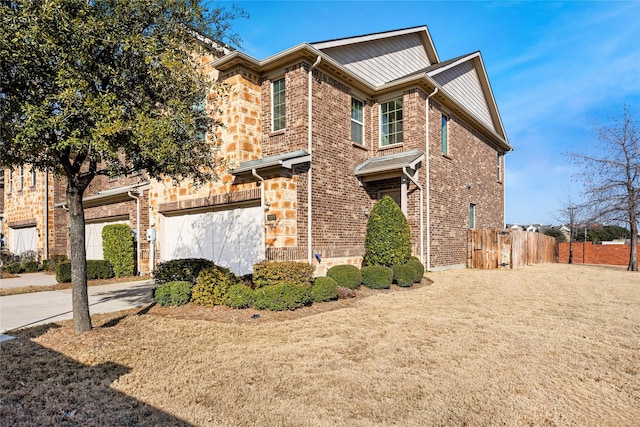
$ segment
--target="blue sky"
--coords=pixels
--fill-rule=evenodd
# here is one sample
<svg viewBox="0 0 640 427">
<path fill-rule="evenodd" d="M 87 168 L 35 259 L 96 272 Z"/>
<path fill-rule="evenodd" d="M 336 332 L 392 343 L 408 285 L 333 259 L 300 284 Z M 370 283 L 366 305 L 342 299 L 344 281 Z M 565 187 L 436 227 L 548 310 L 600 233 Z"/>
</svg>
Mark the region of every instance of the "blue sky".
<svg viewBox="0 0 640 427">
<path fill-rule="evenodd" d="M 441 61 L 480 49 L 510 143 L 516 149 L 506 156 L 506 223 L 560 223 L 569 196 L 574 202 L 580 200 L 581 184 L 574 177 L 576 170 L 564 153 L 587 150 L 596 140 L 595 127 L 606 124 L 608 118 L 620 115 L 626 102 L 633 113 L 640 120 L 640 2 L 590 1 L 553 2 L 547 1 L 446 1 L 324 1 L 236 1 L 251 17 L 233 22 L 233 29 L 243 40 L 241 50 L 260 60 L 303 42 L 313 42 L 423 25 L 428 27 Z M 232 2 L 221 1 L 228 7 Z"/>
</svg>

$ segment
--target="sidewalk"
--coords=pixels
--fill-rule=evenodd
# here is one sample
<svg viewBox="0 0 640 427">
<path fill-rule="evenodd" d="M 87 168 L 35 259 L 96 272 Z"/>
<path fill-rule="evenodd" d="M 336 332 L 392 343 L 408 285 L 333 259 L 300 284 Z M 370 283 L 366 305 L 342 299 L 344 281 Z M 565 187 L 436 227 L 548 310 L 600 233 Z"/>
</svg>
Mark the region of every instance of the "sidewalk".
<svg viewBox="0 0 640 427">
<path fill-rule="evenodd" d="M 61 320 L 72 319 L 72 302 L 71 289 L 64 290 L 39 292 L 0 297 L 0 334 L 15 329 L 48 323 Z M 104 313 L 117 311 L 144 306 L 153 302 L 152 290 L 155 286 L 153 280 L 138 281 L 88 287 L 90 314 Z M 17 278 L 0 279 L 0 282 L 7 282 L 19 279 Z M 29 284 L 36 285 L 35 276 Z M 8 284 L 2 283 L 1 287 Z"/>
</svg>

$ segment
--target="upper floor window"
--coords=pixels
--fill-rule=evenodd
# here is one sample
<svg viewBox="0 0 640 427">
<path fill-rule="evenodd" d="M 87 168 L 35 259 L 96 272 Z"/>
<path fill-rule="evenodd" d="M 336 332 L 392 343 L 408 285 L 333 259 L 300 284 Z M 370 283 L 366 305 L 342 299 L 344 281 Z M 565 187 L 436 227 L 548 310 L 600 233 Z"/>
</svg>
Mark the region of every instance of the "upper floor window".
<svg viewBox="0 0 640 427">
<path fill-rule="evenodd" d="M 22 165 L 19 169 L 19 190 L 23 190 L 24 186 L 24 168 Z"/>
<path fill-rule="evenodd" d="M 401 98 L 380 104 L 380 133 L 381 131 L 380 145 L 383 146 L 401 143 L 403 142 L 403 102 Z"/>
<path fill-rule="evenodd" d="M 363 102 L 360 101 L 352 97 L 351 104 L 351 140 L 356 143 L 363 144 Z"/>
<path fill-rule="evenodd" d="M 441 143 L 442 153 L 444 154 L 448 154 L 448 126 L 449 118 L 447 115 L 443 114 L 441 120 Z"/>
<path fill-rule="evenodd" d="M 475 211 L 476 205 L 474 204 L 470 204 L 469 207 L 469 227 L 470 229 L 474 229 L 475 227 Z"/>
<path fill-rule="evenodd" d="M 11 169 L 9 170 L 8 185 L 8 192 L 11 193 L 13 192 L 13 170 Z"/>
<path fill-rule="evenodd" d="M 497 179 L 498 181 L 502 181 L 502 160 L 501 162 L 502 154 L 499 152 L 497 152 L 496 160 L 497 174 Z"/>
<path fill-rule="evenodd" d="M 33 168 L 31 170 L 31 186 L 36 186 L 36 181 L 37 177 L 36 170 L 37 169 Z"/>
<path fill-rule="evenodd" d="M 285 102 L 285 79 L 283 78 L 273 81 L 272 86 L 272 131 L 284 130 L 286 125 Z"/>
</svg>

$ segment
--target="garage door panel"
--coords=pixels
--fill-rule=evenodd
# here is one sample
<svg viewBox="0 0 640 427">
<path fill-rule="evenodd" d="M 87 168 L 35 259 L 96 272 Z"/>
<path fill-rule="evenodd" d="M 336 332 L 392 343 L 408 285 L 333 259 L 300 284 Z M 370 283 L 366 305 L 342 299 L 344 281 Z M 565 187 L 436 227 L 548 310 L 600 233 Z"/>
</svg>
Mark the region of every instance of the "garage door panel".
<svg viewBox="0 0 640 427">
<path fill-rule="evenodd" d="M 161 251 L 161 259 L 165 261 L 171 259 L 195 257 L 210 259 L 218 265 L 228 267 L 238 274 L 245 274 L 251 272 L 253 263 L 264 260 L 264 219 L 261 207 L 253 207 L 168 217 L 164 217 L 162 222 Z"/>
<path fill-rule="evenodd" d="M 9 248 L 15 255 L 20 255 L 28 251 L 37 251 L 37 231 L 35 226 L 32 227 L 14 228 L 10 230 L 9 239 Z"/>
</svg>

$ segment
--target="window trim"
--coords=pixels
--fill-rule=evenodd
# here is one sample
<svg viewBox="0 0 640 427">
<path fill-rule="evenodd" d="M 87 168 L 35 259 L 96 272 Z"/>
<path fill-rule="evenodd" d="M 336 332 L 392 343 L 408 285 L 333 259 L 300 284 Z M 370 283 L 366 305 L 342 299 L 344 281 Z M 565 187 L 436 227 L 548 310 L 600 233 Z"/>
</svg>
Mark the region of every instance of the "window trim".
<svg viewBox="0 0 640 427">
<path fill-rule="evenodd" d="M 399 97 L 382 102 L 380 102 L 379 107 L 379 147 L 387 147 L 404 143 L 404 106 L 403 97 L 401 96 Z M 397 103 L 399 100 L 400 106 L 399 110 L 397 107 L 392 111 L 395 112 L 400 111 L 402 116 L 400 120 L 396 120 L 393 122 L 389 122 L 387 126 L 391 123 L 397 124 L 400 123 L 402 127 L 401 131 L 396 131 L 392 133 L 388 132 L 386 136 L 388 137 L 392 135 L 396 136 L 395 141 L 391 143 L 383 144 L 383 140 L 385 135 L 383 132 L 383 105 L 393 103 Z M 397 135 L 401 135 L 402 140 L 398 142 L 397 139 Z"/>
<path fill-rule="evenodd" d="M 284 76 L 277 79 L 272 80 L 271 85 L 271 131 L 274 132 L 282 131 L 286 129 L 286 81 Z M 277 82 L 282 82 L 283 86 L 282 89 L 283 101 L 277 105 L 282 107 L 282 114 L 277 118 L 283 121 L 282 127 L 276 128 L 276 112 L 275 97 L 276 95 L 275 86 Z"/>
<path fill-rule="evenodd" d="M 351 119 L 350 117 L 351 131 L 350 140 L 355 144 L 359 145 L 364 146 L 364 122 L 365 118 L 364 109 L 364 102 L 354 97 L 351 97 Z M 362 121 L 359 121 L 353 117 L 354 109 L 354 101 L 360 104 L 361 109 Z M 354 136 L 353 129 L 354 124 L 360 127 L 360 141 L 354 140 Z"/>
<path fill-rule="evenodd" d="M 441 150 L 442 154 L 447 155 L 449 154 L 449 124 L 450 118 L 448 114 L 442 113 L 441 118 Z"/>
<path fill-rule="evenodd" d="M 497 180 L 498 182 L 502 182 L 503 177 L 502 176 L 503 172 L 502 167 L 502 161 L 503 153 L 502 153 L 498 151 L 497 154 L 497 165 L 496 163 L 497 171 Z"/>
</svg>

